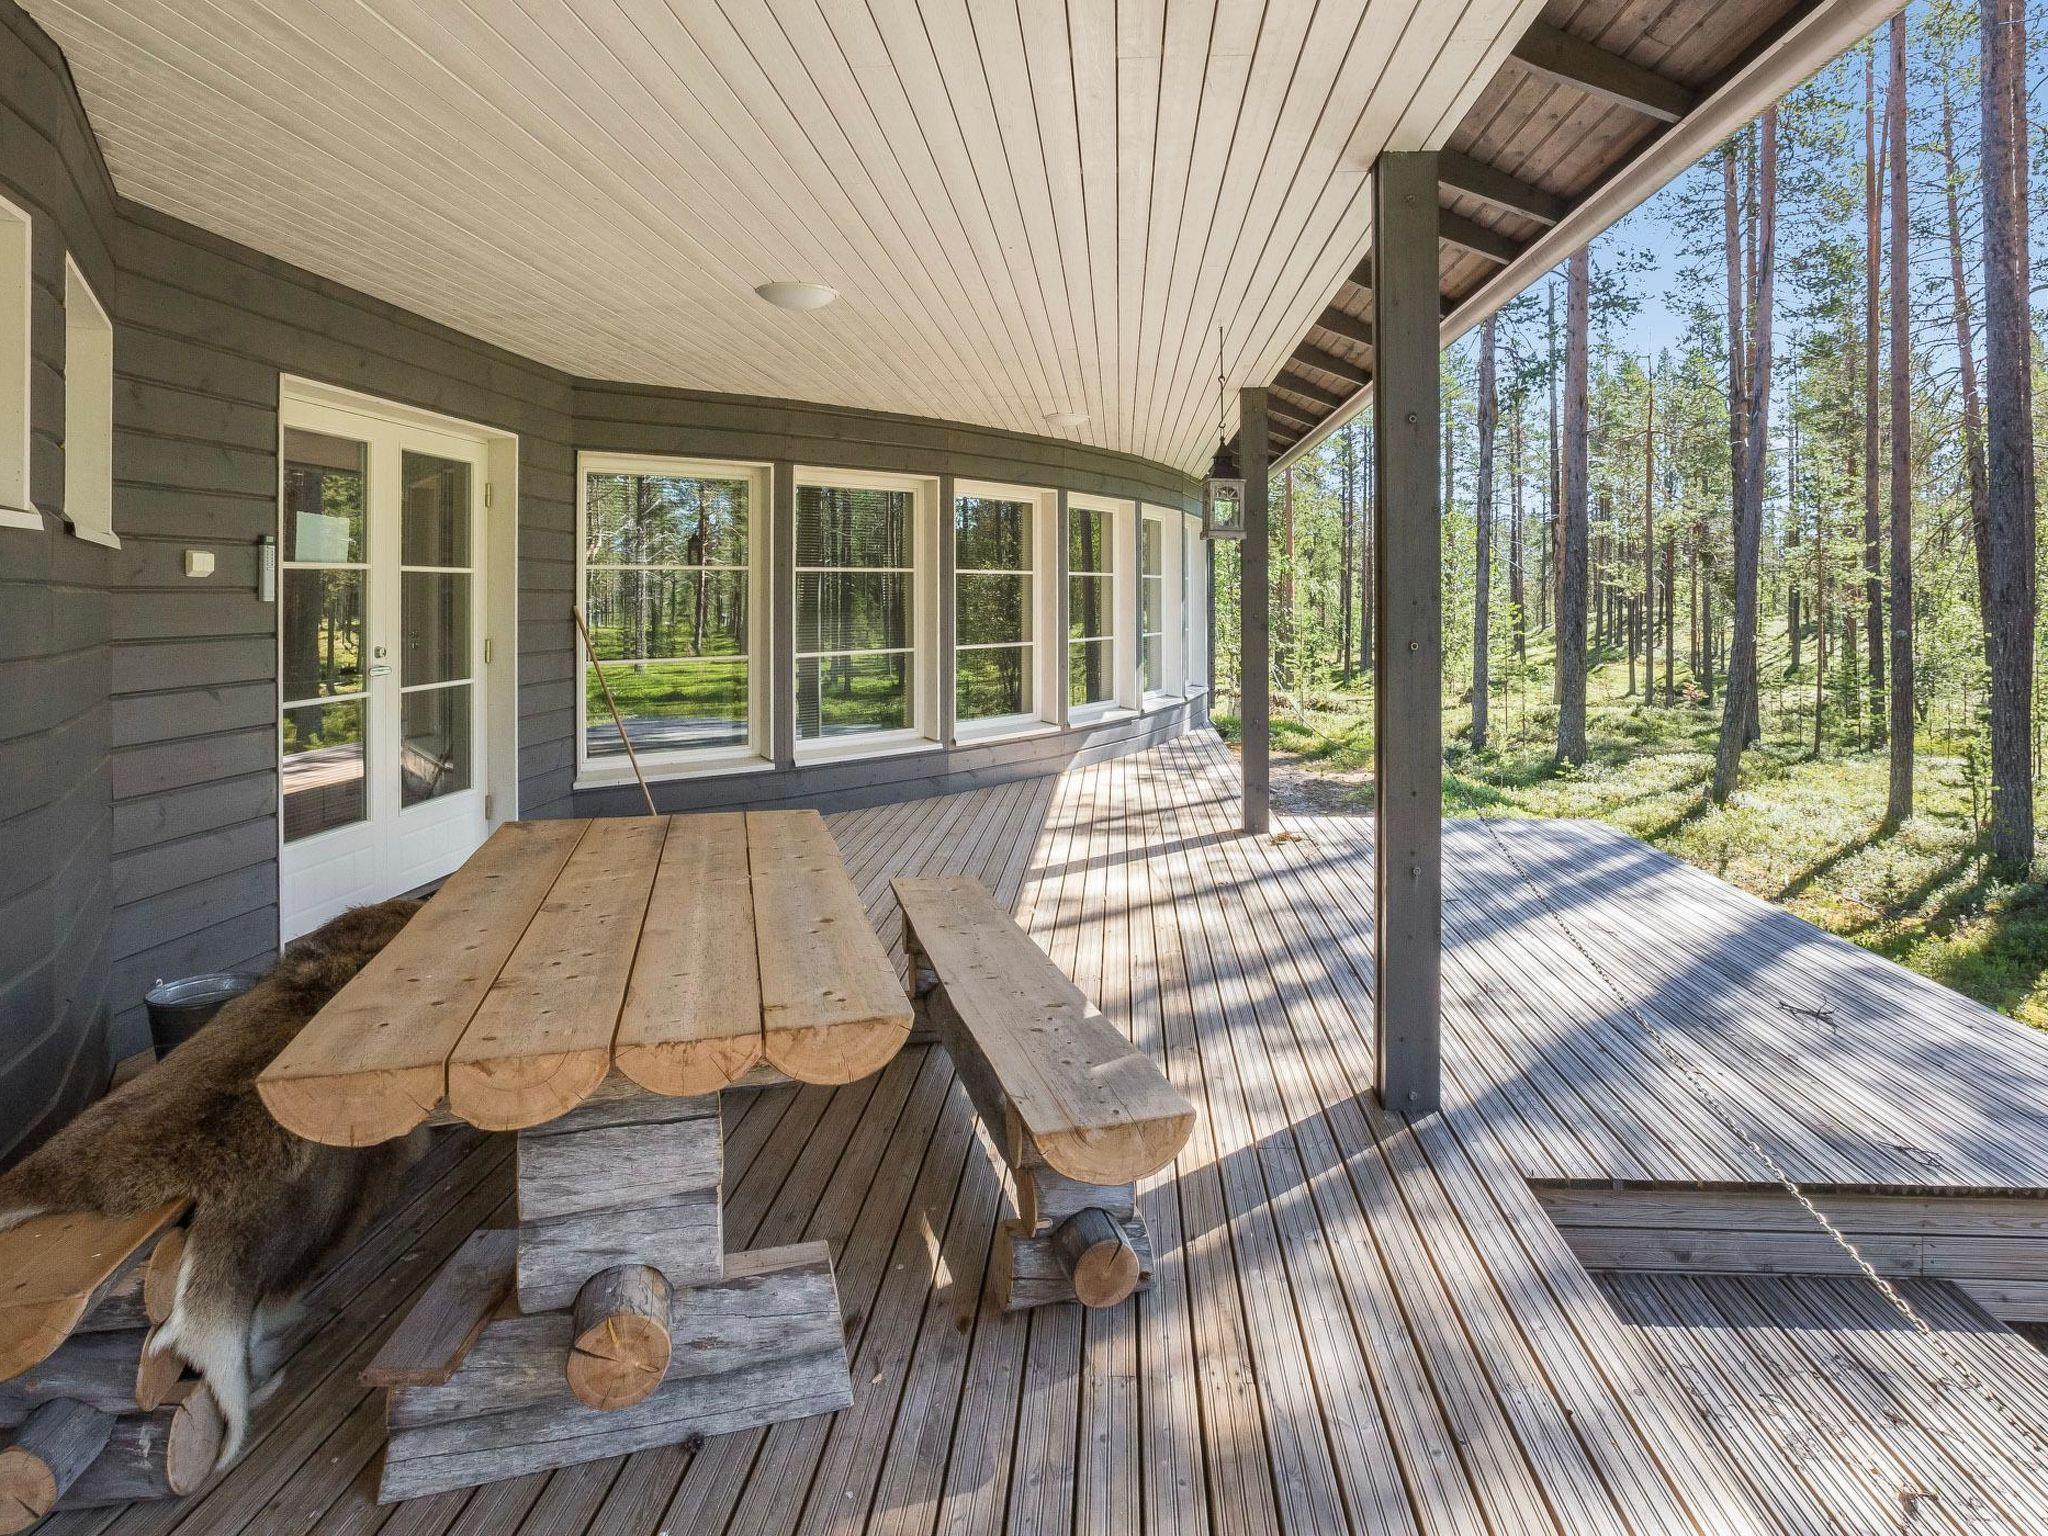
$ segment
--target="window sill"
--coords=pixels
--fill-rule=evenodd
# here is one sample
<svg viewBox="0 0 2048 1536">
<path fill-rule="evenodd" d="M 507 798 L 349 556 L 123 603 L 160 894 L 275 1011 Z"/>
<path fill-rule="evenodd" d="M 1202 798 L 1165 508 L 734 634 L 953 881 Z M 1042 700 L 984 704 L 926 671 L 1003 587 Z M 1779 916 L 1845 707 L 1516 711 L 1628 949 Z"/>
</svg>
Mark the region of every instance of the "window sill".
<svg viewBox="0 0 2048 1536">
<path fill-rule="evenodd" d="M 955 728 L 955 746 L 965 748 L 1059 733 L 1061 727 L 1055 722 L 1048 722 L 1034 716 L 1015 716 L 973 723 Z"/>
<path fill-rule="evenodd" d="M 753 755 L 727 756 L 692 764 L 665 763 L 656 765 L 642 764 L 642 771 L 649 784 L 772 772 L 775 765 L 768 759 Z M 575 792 L 635 786 L 636 778 L 630 766 L 622 763 L 617 766 L 585 767 L 572 782 Z"/>
<path fill-rule="evenodd" d="M 1068 729 L 1088 728 L 1135 718 L 1141 711 L 1112 702 L 1094 704 L 1069 710 Z"/>
<path fill-rule="evenodd" d="M 42 515 L 31 509 L 16 508 L 0 502 L 0 527 L 15 528 L 40 532 L 44 527 Z"/>
<path fill-rule="evenodd" d="M 795 755 L 795 766 L 800 768 L 944 750 L 942 743 L 912 732 L 889 732 L 832 742 L 819 742 L 798 746 Z"/>
<path fill-rule="evenodd" d="M 1189 695 L 1167 692 L 1147 694 L 1143 702 L 1142 713 L 1149 715 L 1186 706 Z"/>
</svg>

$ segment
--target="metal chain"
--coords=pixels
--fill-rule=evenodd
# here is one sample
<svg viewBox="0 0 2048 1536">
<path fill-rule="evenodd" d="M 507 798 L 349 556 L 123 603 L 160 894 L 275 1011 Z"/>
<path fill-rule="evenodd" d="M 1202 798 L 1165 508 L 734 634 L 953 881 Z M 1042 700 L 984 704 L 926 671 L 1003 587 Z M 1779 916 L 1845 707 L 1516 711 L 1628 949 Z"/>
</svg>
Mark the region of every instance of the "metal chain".
<svg viewBox="0 0 2048 1536">
<path fill-rule="evenodd" d="M 1936 1350 L 1956 1376 L 2038 1453 L 2048 1456 L 2048 1442 L 2040 1431 L 2023 1421 L 1955 1351 L 1887 1278 L 1881 1275 L 1852 1239 L 1829 1218 L 1767 1148 L 1741 1124 L 1697 1066 L 1671 1042 L 1668 1033 L 1652 1024 L 1555 906 L 1488 817 L 1474 804 L 1475 817 L 1486 829 L 1495 847 L 1610 993 L 1694 1093 L 1713 1118 L 1746 1147 L 1903 1319 Z"/>
</svg>

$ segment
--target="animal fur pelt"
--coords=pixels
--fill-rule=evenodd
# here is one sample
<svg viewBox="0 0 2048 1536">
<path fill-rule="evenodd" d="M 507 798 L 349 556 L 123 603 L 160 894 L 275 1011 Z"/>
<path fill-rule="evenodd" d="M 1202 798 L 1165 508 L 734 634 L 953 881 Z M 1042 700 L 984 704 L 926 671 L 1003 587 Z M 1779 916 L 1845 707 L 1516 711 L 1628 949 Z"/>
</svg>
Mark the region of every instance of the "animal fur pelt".
<svg viewBox="0 0 2048 1536">
<path fill-rule="evenodd" d="M 246 1434 L 257 1355 L 290 1313 L 297 1293 L 321 1263 L 379 1207 L 423 1146 L 424 1132 L 366 1149 L 335 1148 L 300 1139 L 275 1123 L 260 1101 L 254 1079 L 326 1002 L 396 934 L 420 904 L 394 900 L 349 911 L 289 946 L 272 972 L 159 1064 L 90 1107 L 0 1180 L 0 1231 L 38 1214 L 87 1210 L 127 1215 L 188 1198 L 194 1207 L 172 1309 L 157 1338 L 203 1376 L 227 1420 L 219 1465 L 237 1457 Z"/>
</svg>

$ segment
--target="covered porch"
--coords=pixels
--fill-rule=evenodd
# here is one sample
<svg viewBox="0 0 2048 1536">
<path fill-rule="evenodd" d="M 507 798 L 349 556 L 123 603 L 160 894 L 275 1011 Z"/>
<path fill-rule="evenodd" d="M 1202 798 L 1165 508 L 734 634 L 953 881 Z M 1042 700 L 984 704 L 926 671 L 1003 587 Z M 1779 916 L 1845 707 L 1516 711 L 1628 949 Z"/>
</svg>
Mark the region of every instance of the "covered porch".
<svg viewBox="0 0 2048 1536">
<path fill-rule="evenodd" d="M 1955 1371 L 1958 1358 L 2026 1424 L 2048 1417 L 2048 1365 L 2002 1322 L 2048 1317 L 2048 1050 L 2030 1032 L 1613 833 L 1581 824 L 1446 825 L 1445 1108 L 1413 1119 L 1381 1110 L 1373 1092 L 1368 819 L 1278 815 L 1270 837 L 1240 833 L 1236 763 L 1202 732 L 1149 751 L 988 789 L 844 813 L 830 823 L 884 939 L 901 942 L 889 879 L 903 873 L 973 873 L 1201 1108 L 1195 1140 L 1139 1197 L 1160 1252 L 1154 1288 L 1112 1309 L 1003 1313 L 983 1300 L 991 1244 L 1010 1197 L 943 1051 L 913 1046 L 875 1078 L 843 1088 L 769 1087 L 728 1102 L 729 1248 L 824 1238 L 837 1263 L 856 1397 L 848 1412 L 391 1506 L 375 1505 L 383 1406 L 356 1374 L 444 1257 L 478 1224 L 509 1219 L 509 1146 L 465 1130 L 447 1133 L 396 1210 L 316 1287 L 308 1329 L 243 1461 L 192 1502 L 60 1515 L 48 1529 L 72 1533 L 787 1532 L 1581 1532 L 2038 1531 L 2048 1511 L 2036 1449 Z M 1941 1332 L 1939 1346 L 1912 1334 L 1788 1204 L 1740 1140 L 1710 1118 L 1645 1026 L 1708 1078 Z"/>
</svg>

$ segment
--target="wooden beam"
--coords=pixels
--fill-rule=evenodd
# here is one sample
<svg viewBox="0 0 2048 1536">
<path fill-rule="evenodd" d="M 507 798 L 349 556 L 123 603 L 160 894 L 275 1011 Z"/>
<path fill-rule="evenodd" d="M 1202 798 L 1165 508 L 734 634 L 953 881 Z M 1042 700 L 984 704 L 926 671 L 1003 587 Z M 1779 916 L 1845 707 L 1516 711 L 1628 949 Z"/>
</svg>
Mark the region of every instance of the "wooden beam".
<svg viewBox="0 0 2048 1536">
<path fill-rule="evenodd" d="M 1439 170 L 1443 186 L 1510 212 L 1547 224 L 1556 224 L 1569 208 L 1566 200 L 1520 180 L 1494 167 L 1454 151 L 1444 150 L 1439 153 Z"/>
<path fill-rule="evenodd" d="M 1676 123 L 1692 110 L 1697 98 L 1691 89 L 1558 28 L 1538 21 L 1529 28 L 1510 56 L 1526 71 L 1624 106 L 1666 123 Z"/>
<path fill-rule="evenodd" d="M 1328 390 L 1320 385 L 1301 377 L 1296 373 L 1291 374 L 1283 370 L 1273 381 L 1273 389 L 1287 393 L 1312 405 L 1317 415 L 1341 407 L 1345 401 L 1345 396 Z"/>
<path fill-rule="evenodd" d="M 1503 265 L 1512 261 L 1520 249 L 1518 243 L 1507 237 L 1451 210 L 1439 209 L 1439 235 L 1443 242 Z"/>
<path fill-rule="evenodd" d="M 1376 1086 L 1385 1107 L 1406 1113 L 1434 1110 L 1440 1101 L 1441 842 L 1441 575 L 1437 156 L 1426 151 L 1382 154 L 1373 173 L 1374 329 L 1382 341 L 1375 355 L 1374 417 L 1375 745 L 1378 826 L 1375 841 Z M 1248 570 L 1244 602 L 1254 597 Z"/>
<path fill-rule="evenodd" d="M 1312 322 L 1312 326 L 1359 345 L 1369 347 L 1373 345 L 1373 332 L 1368 322 L 1359 319 L 1345 311 L 1332 306 L 1327 308 Z"/>
<path fill-rule="evenodd" d="M 1305 342 L 1295 349 L 1291 359 L 1298 366 L 1315 370 L 1338 378 L 1354 388 L 1361 387 L 1369 382 L 1369 372 L 1359 365 L 1310 343 Z"/>
<path fill-rule="evenodd" d="M 1263 388 L 1244 388 L 1240 396 L 1240 465 L 1244 479 L 1241 605 L 1241 686 L 1240 723 L 1243 831 L 1263 835 L 1270 827 L 1270 561 L 1268 514 L 1269 394 Z"/>
</svg>

